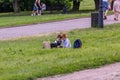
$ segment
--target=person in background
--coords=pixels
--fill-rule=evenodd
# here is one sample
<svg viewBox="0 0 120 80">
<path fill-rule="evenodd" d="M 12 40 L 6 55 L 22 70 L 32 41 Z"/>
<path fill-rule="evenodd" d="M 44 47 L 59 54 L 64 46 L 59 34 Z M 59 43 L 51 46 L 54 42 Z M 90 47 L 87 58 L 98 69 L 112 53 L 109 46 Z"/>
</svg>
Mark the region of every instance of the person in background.
<svg viewBox="0 0 120 80">
<path fill-rule="evenodd" d="M 31 16 L 34 16 L 38 14 L 38 11 L 37 0 L 35 0 L 32 13 Z"/>
<path fill-rule="evenodd" d="M 46 9 L 46 4 L 42 2 L 41 1 L 41 6 L 42 6 L 41 11 L 42 15 Z"/>
<path fill-rule="evenodd" d="M 120 0 L 114 0 L 113 8 L 114 14 L 114 20 L 117 21 L 118 21 L 120 10 Z"/>
<path fill-rule="evenodd" d="M 62 48 L 62 38 L 61 34 L 58 34 L 57 38 L 54 42 L 50 44 L 51 46 L 51 48 Z"/>
<path fill-rule="evenodd" d="M 71 43 L 69 39 L 68 39 L 66 34 L 62 34 L 63 43 L 62 44 L 63 48 L 70 48 L 71 47 Z"/>
<path fill-rule="evenodd" d="M 106 20 L 107 18 L 107 14 L 110 7 L 109 2 L 108 0 L 103 0 L 103 16 L 104 14 L 103 19 Z"/>
<path fill-rule="evenodd" d="M 56 43 L 58 48 L 62 48 L 62 35 L 60 33 L 57 37 L 56 41 L 55 39 L 55 43 Z"/>
<path fill-rule="evenodd" d="M 41 0 L 37 0 L 38 11 L 38 15 L 41 15 L 41 11 L 42 7 L 41 4 Z"/>
</svg>

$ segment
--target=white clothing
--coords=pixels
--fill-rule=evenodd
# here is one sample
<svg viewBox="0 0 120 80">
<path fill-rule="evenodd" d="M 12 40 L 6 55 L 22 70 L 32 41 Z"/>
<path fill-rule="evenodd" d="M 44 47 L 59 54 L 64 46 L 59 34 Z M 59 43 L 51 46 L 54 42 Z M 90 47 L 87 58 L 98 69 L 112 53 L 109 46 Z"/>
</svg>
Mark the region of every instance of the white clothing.
<svg viewBox="0 0 120 80">
<path fill-rule="evenodd" d="M 46 11 L 46 6 L 43 2 L 42 7 L 43 12 L 45 9 Z"/>
<path fill-rule="evenodd" d="M 69 39 L 67 37 L 64 41 L 63 39 L 63 48 L 70 48 L 71 47 L 71 43 Z"/>
<path fill-rule="evenodd" d="M 108 2 L 108 0 L 104 0 L 102 1 Z"/>
</svg>

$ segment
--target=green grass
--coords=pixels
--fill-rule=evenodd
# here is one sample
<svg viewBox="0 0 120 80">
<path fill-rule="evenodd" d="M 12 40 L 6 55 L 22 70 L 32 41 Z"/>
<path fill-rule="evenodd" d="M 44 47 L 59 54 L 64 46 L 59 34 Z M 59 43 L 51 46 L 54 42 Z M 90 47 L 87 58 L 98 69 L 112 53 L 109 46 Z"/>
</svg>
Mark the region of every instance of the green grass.
<svg viewBox="0 0 120 80">
<path fill-rule="evenodd" d="M 63 49 L 59 48 L 55 49 L 43 49 L 42 46 L 42 42 L 49 39 L 51 42 L 55 40 L 56 35 L 53 35 L 35 38 L 22 39 L 18 40 L 6 41 L 0 41 L 0 80 L 30 80 L 34 79 L 38 77 L 42 77 L 60 74 L 63 74 L 81 70 L 85 69 L 94 68 L 107 64 L 113 63 L 116 62 L 120 62 L 120 28 L 120 24 L 115 24 L 113 25 L 105 26 L 105 28 L 101 29 L 93 28 L 89 29 L 75 30 L 68 32 L 67 34 L 70 39 L 72 44 L 75 39 L 79 38 L 82 40 L 83 44 L 82 48 L 81 49 L 77 49 L 67 48 Z"/>
<path fill-rule="evenodd" d="M 81 16 L 81 17 L 85 16 L 89 16 L 89 14 L 88 13 L 84 14 L 80 14 L 78 13 L 76 14 L 66 14 L 68 15 L 64 14 L 50 14 L 39 16 L 29 16 L 31 15 L 25 16 L 17 16 L 3 17 L 0 18 L 0 27 L 7 27 L 12 26 L 10 27 L 14 26 L 18 26 L 23 25 L 33 24 L 47 22 L 56 21 L 68 19 L 75 18 L 77 18 Z"/>
<path fill-rule="evenodd" d="M 80 10 L 91 10 L 95 9 L 95 7 L 94 0 L 83 0 L 81 3 Z"/>
</svg>

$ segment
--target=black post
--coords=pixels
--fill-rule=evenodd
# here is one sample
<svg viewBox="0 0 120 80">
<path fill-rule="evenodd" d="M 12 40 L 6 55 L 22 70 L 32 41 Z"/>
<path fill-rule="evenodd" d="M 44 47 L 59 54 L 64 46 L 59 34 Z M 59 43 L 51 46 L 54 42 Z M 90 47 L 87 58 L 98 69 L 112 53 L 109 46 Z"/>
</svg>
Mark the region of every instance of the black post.
<svg viewBox="0 0 120 80">
<path fill-rule="evenodd" d="M 99 28 L 103 28 L 104 24 L 103 26 L 103 0 L 98 0 L 100 1 L 99 10 L 98 22 L 98 26 Z"/>
</svg>

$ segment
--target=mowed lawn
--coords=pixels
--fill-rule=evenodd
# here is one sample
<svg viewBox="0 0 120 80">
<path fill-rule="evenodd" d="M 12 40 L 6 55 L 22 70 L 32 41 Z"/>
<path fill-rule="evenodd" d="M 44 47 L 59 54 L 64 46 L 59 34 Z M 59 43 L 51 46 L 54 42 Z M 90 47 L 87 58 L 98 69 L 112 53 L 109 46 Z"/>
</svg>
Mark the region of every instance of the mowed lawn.
<svg viewBox="0 0 120 80">
<path fill-rule="evenodd" d="M 52 43 L 56 37 L 57 34 L 49 35 L 50 36 L 36 37 L 23 39 L 7 41 L 0 41 L 0 80 L 31 80 L 35 79 L 39 77 L 51 76 L 52 75 L 63 74 L 81 70 L 86 69 L 98 67 L 103 65 L 112 63 L 119 62 L 120 60 L 120 24 L 116 24 L 112 25 L 106 26 L 102 29 L 94 28 L 78 30 L 74 30 L 67 33 L 68 36 L 71 41 L 72 45 L 75 39 L 79 38 L 82 40 L 83 44 L 82 48 L 80 49 L 67 48 L 43 49 L 42 46 L 42 42 L 49 39 Z"/>
<path fill-rule="evenodd" d="M 0 13 L 0 27 L 11 27 L 25 25 L 35 24 L 40 23 L 47 22 L 56 21 L 70 19 L 77 18 L 86 17 L 90 16 L 91 11 L 95 10 L 94 9 L 94 1 L 92 0 L 85 0 L 81 2 L 81 4 L 80 11 L 76 12 L 71 12 L 71 11 L 67 14 L 61 14 L 61 12 L 57 12 L 59 11 L 52 13 L 54 14 L 49 14 L 50 12 L 48 11 L 44 12 L 46 13 L 41 16 L 31 16 L 31 12 L 33 11 L 22 12 L 18 13 L 11 13 L 13 12 L 9 13 Z"/>
<path fill-rule="evenodd" d="M 90 15 L 88 13 L 84 14 L 80 14 L 76 13 L 78 14 L 66 14 L 68 15 L 64 14 L 50 14 L 39 16 L 29 16 L 31 15 L 27 16 L 16 16 L 4 17 L 0 17 L 0 27 L 3 27 L 1 28 L 6 27 L 11 27 L 18 26 L 27 25 L 41 23 L 46 22 L 50 22 L 64 20 L 68 19 L 77 18 L 81 16 L 81 17 Z"/>
</svg>

